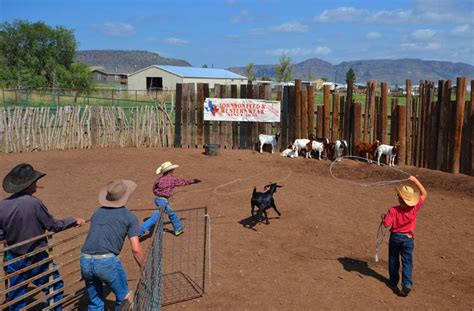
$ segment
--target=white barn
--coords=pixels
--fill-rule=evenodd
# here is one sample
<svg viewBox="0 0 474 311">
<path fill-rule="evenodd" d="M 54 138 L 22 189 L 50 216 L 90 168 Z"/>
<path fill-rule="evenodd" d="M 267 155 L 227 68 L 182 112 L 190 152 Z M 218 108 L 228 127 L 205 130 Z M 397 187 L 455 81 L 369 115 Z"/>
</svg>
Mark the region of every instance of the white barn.
<svg viewBox="0 0 474 311">
<path fill-rule="evenodd" d="M 224 69 L 188 67 L 161 65 L 153 65 L 131 73 L 128 77 L 128 90 L 176 90 L 176 83 L 208 83 L 210 88 L 213 88 L 215 84 L 228 85 L 234 84 L 238 85 L 247 84 L 247 78 Z"/>
</svg>

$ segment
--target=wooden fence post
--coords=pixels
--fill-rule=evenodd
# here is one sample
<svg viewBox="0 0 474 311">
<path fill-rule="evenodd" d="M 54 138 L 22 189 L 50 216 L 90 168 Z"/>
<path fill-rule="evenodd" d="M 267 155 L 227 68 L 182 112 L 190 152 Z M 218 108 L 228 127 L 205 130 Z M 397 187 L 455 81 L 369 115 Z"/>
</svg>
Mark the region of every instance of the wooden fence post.
<svg viewBox="0 0 474 311">
<path fill-rule="evenodd" d="M 309 85 L 307 90 L 308 94 L 307 100 L 308 114 L 308 138 L 310 134 L 314 133 L 315 126 L 314 122 L 315 116 L 315 111 L 314 90 L 314 85 Z"/>
<path fill-rule="evenodd" d="M 450 141 L 451 135 L 450 137 L 451 127 L 449 123 L 451 119 L 450 119 L 452 103 L 451 105 L 451 92 L 452 94 L 451 80 L 447 80 L 443 85 L 443 88 L 441 96 L 440 119 L 440 126 L 442 126 L 442 132 L 440 127 L 441 145 L 441 149 L 440 170 L 447 172 L 449 172 L 450 154 L 451 152 L 450 147 L 452 143 Z M 440 94 L 437 95 L 440 97 Z"/>
<path fill-rule="evenodd" d="M 354 126 L 351 132 L 353 133 L 353 142 L 351 150 L 351 154 L 355 154 L 355 147 L 358 143 L 362 142 L 362 106 L 360 102 L 355 102 L 353 105 L 353 110 L 352 108 L 353 114 Z"/>
<path fill-rule="evenodd" d="M 346 115 L 345 108 L 345 98 L 344 96 L 340 96 L 339 101 L 339 108 L 340 113 L 339 126 L 339 139 L 345 139 L 344 136 L 344 129 L 345 123 L 344 125 L 345 119 L 345 113 Z"/>
<path fill-rule="evenodd" d="M 308 129 L 308 109 L 307 96 L 307 92 L 303 90 L 300 92 L 301 96 L 301 114 L 302 118 L 301 119 L 301 135 L 304 135 L 302 136 L 307 137 Z"/>
<path fill-rule="evenodd" d="M 188 148 L 189 146 L 189 112 L 189 108 L 190 100 L 189 102 L 190 92 L 189 93 L 190 89 L 189 83 L 184 83 L 183 85 L 182 92 L 182 110 L 181 114 L 182 118 L 181 131 L 181 147 Z"/>
<path fill-rule="evenodd" d="M 182 117 L 183 95 L 183 84 L 177 82 L 176 86 L 176 90 L 175 119 L 175 128 L 174 143 L 174 147 L 177 148 L 181 148 L 181 133 Z"/>
<path fill-rule="evenodd" d="M 317 105 L 317 129 L 316 134 L 317 138 L 325 138 L 323 137 L 324 133 L 324 125 L 323 127 L 324 119 L 324 106 L 322 105 Z"/>
<path fill-rule="evenodd" d="M 189 135 L 190 135 L 188 143 L 190 148 L 196 148 L 197 144 L 196 138 L 197 134 L 196 121 L 196 87 L 194 83 L 189 83 Z"/>
<path fill-rule="evenodd" d="M 295 135 L 297 138 L 301 138 L 301 87 L 301 80 L 296 78 L 295 83 L 295 131 Z"/>
<path fill-rule="evenodd" d="M 333 141 L 336 140 L 340 139 L 339 130 L 339 96 L 337 93 L 333 93 L 332 100 L 332 111 L 333 109 L 332 116 L 332 134 L 331 136 Z"/>
<path fill-rule="evenodd" d="M 247 143 L 247 136 L 248 122 L 240 122 L 240 128 L 239 143 L 240 149 L 246 149 L 248 148 Z M 247 98 L 247 84 L 246 86 L 245 84 L 240 86 L 240 98 Z"/>
<path fill-rule="evenodd" d="M 291 141 L 295 140 L 297 138 L 301 138 L 299 137 L 295 137 L 295 126 L 296 128 L 295 121 L 295 87 L 293 86 L 289 86 L 288 95 L 288 140 Z"/>
<path fill-rule="evenodd" d="M 204 96 L 203 92 L 204 84 L 202 83 L 197 83 L 197 144 L 198 148 L 203 148 L 203 138 L 204 122 L 203 118 L 204 110 Z"/>
<path fill-rule="evenodd" d="M 239 122 L 232 122 L 232 149 L 238 149 L 239 147 L 239 132 L 238 134 L 239 128 Z M 231 92 L 230 97 L 235 99 L 238 98 L 237 95 L 237 86 L 238 85 L 234 84 L 232 85 L 231 86 Z"/>
<path fill-rule="evenodd" d="M 381 84 L 381 110 L 379 115 L 381 119 L 381 135 L 380 139 L 382 144 L 387 144 L 388 142 L 388 133 L 387 129 L 388 121 L 388 87 L 387 83 L 383 82 Z"/>
<path fill-rule="evenodd" d="M 91 114 L 90 128 L 91 140 L 91 148 L 95 148 L 97 145 L 97 136 L 98 132 L 97 119 L 97 109 L 96 107 L 92 107 L 90 108 Z"/>
<path fill-rule="evenodd" d="M 397 104 L 397 113 L 396 113 L 398 121 L 397 127 L 397 139 L 400 145 L 398 152 L 397 160 L 399 164 L 403 164 L 405 163 L 406 147 L 406 113 L 407 107 L 404 105 Z"/>
<path fill-rule="evenodd" d="M 465 102 L 466 105 L 465 110 L 464 123 L 462 132 L 461 157 L 460 172 L 464 174 L 471 175 L 472 153 L 472 145 L 471 147 L 472 139 L 471 134 L 472 128 L 471 130 L 472 124 L 472 118 L 474 114 L 473 109 L 474 100 L 473 97 L 473 92 L 472 86 L 474 86 L 474 80 L 471 80 L 471 93 L 470 100 Z"/>
<path fill-rule="evenodd" d="M 204 144 L 210 144 L 211 139 L 210 136 L 210 126 L 211 122 L 209 121 L 203 121 L 203 132 Z M 205 99 L 210 97 L 209 83 L 206 83 L 202 85 L 202 93 L 203 103 L 202 103 L 204 106 L 204 101 Z"/>
<path fill-rule="evenodd" d="M 284 85 L 283 90 L 281 106 L 281 149 L 286 148 L 286 147 L 289 143 L 289 127 L 288 123 L 289 117 L 288 113 L 289 95 L 289 87 Z"/>
<path fill-rule="evenodd" d="M 466 90 L 466 77 L 457 77 L 456 98 L 456 110 L 454 122 L 455 126 L 454 131 L 454 143 L 453 156 L 451 168 L 451 173 L 459 173 L 460 169 L 460 161 L 462 130 L 464 119 L 465 106 Z"/>
<path fill-rule="evenodd" d="M 324 85 L 323 94 L 323 131 L 322 138 L 326 138 L 331 139 L 330 134 L 330 85 Z"/>
<path fill-rule="evenodd" d="M 406 106 L 405 110 L 406 114 L 405 120 L 406 118 L 406 135 L 405 139 L 406 143 L 405 164 L 410 165 L 412 165 L 411 150 L 412 139 L 411 126 L 411 121 L 412 107 L 411 109 L 412 101 L 412 94 L 411 96 L 412 89 L 412 85 L 411 80 L 406 80 Z"/>
</svg>

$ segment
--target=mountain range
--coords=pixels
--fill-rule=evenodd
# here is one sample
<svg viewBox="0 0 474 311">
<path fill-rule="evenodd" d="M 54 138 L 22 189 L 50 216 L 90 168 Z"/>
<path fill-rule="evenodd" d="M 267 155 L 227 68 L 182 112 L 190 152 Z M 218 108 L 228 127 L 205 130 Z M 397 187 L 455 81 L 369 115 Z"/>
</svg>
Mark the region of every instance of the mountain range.
<svg viewBox="0 0 474 311">
<path fill-rule="evenodd" d="M 378 80 L 378 82 L 386 82 L 390 84 L 404 84 L 406 79 L 410 79 L 415 85 L 421 80 L 451 80 L 455 81 L 457 77 L 464 76 L 474 79 L 474 66 L 463 63 L 456 63 L 445 61 L 436 61 L 416 59 L 388 59 L 366 60 L 348 61 L 335 65 L 317 58 L 312 58 L 296 64 L 294 64 L 293 77 L 305 80 L 312 80 L 321 78 L 325 78 L 329 81 L 335 81 L 339 83 L 344 83 L 346 73 L 351 67 L 356 75 L 356 82 L 361 83 L 365 83 L 369 80 Z M 257 77 L 274 77 L 274 64 L 270 65 L 254 65 L 254 70 Z M 245 75 L 245 67 L 234 67 L 228 69 L 239 74 Z"/>
<path fill-rule="evenodd" d="M 305 80 L 311 80 L 325 78 L 329 81 L 344 82 L 346 73 L 351 67 L 356 73 L 356 82 L 364 83 L 368 80 L 376 80 L 393 84 L 404 84 L 406 79 L 412 80 L 413 84 L 417 84 L 421 80 L 451 80 L 455 81 L 457 77 L 465 76 L 471 79 L 474 78 L 474 66 L 464 63 L 456 63 L 445 61 L 438 61 L 415 59 L 382 59 L 347 61 L 334 65 L 319 58 L 312 58 L 294 65 L 293 77 Z M 91 66 L 102 66 L 109 72 L 130 73 L 154 64 L 159 65 L 192 66 L 186 60 L 163 57 L 157 53 L 145 51 L 99 50 L 85 50 L 76 52 L 75 62 L 83 62 Z M 266 65 L 253 65 L 257 79 L 264 77 L 275 77 L 274 71 L 275 63 Z M 245 76 L 245 67 L 232 67 L 228 70 Z"/>
<path fill-rule="evenodd" d="M 116 50 L 85 50 L 81 51 L 77 51 L 74 60 L 77 62 L 81 62 L 85 63 L 89 66 L 94 66 L 103 67 L 107 72 L 116 73 L 131 73 L 140 69 L 153 65 L 164 65 L 187 66 L 191 66 L 191 64 L 185 60 L 162 57 L 157 53 L 145 51 L 138 51 L 130 50 L 132 51 Z"/>
</svg>

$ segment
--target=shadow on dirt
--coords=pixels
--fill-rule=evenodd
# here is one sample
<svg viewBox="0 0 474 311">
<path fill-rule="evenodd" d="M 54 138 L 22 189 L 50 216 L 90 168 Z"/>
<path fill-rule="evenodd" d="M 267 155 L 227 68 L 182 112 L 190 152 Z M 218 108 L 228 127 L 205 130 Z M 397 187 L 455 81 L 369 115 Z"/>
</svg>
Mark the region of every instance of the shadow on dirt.
<svg viewBox="0 0 474 311">
<path fill-rule="evenodd" d="M 365 261 L 358 259 L 347 257 L 341 257 L 337 259 L 342 265 L 344 269 L 349 272 L 356 272 L 362 275 L 374 278 L 382 282 L 394 292 L 397 296 L 401 296 L 401 293 L 397 287 L 392 287 L 389 282 L 389 279 L 382 275 L 377 272 L 370 267 L 367 261 Z"/>
<path fill-rule="evenodd" d="M 240 224 L 245 228 L 250 229 L 254 231 L 257 231 L 254 227 L 259 224 L 264 225 L 270 225 L 266 223 L 265 224 L 265 220 L 261 222 L 256 221 L 252 216 L 250 216 L 248 217 L 243 219 L 238 222 Z M 277 219 L 281 218 L 279 217 L 268 217 L 268 220 Z"/>
</svg>

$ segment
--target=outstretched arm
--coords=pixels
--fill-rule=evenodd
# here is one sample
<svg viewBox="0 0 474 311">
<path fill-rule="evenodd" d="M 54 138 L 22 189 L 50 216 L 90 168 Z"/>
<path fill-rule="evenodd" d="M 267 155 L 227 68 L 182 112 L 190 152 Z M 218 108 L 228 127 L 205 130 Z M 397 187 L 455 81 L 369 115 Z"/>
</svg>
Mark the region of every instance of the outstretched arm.
<svg viewBox="0 0 474 311">
<path fill-rule="evenodd" d="M 416 184 L 421 194 L 421 199 L 422 197 L 423 201 L 425 200 L 427 196 L 427 192 L 426 190 L 419 180 L 414 176 L 410 176 L 409 179 L 411 181 Z"/>
</svg>

